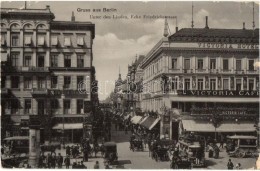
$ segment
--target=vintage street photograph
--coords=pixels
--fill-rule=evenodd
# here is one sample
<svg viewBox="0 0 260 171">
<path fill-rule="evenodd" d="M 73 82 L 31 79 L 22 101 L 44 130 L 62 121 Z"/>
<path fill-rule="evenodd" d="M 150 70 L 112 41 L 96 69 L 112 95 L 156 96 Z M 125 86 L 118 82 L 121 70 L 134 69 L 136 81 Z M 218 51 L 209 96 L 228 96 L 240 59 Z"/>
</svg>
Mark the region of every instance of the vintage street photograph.
<svg viewBox="0 0 260 171">
<path fill-rule="evenodd" d="M 228 170 L 260 170 L 259 117 L 259 75 L 260 71 L 259 48 L 259 1 L 83 1 L 43 1 L 0 1 L 1 79 L 1 126 L 1 169 L 13 168 L 18 169 L 162 169 Z"/>
</svg>

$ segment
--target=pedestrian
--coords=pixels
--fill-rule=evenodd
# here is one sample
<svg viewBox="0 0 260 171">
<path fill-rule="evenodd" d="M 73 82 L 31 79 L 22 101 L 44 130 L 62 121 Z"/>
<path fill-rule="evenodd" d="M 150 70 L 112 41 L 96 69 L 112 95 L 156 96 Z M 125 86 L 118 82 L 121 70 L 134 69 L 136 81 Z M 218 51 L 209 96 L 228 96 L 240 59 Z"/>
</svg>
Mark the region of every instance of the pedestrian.
<svg viewBox="0 0 260 171">
<path fill-rule="evenodd" d="M 84 165 L 83 161 L 81 161 L 80 168 L 82 169 L 86 169 L 88 168 Z"/>
<path fill-rule="evenodd" d="M 75 162 L 73 162 L 72 167 L 72 169 L 77 169 L 77 163 Z"/>
<path fill-rule="evenodd" d="M 70 160 L 69 155 L 67 155 L 64 161 L 66 168 L 67 169 L 69 169 L 70 164 Z"/>
<path fill-rule="evenodd" d="M 86 146 L 83 150 L 84 160 L 86 162 L 88 162 L 88 148 Z"/>
<path fill-rule="evenodd" d="M 219 148 L 224 148 L 224 140 L 222 139 L 221 138 Z"/>
<path fill-rule="evenodd" d="M 94 166 L 94 169 L 99 169 L 99 162 L 97 160 Z"/>
<path fill-rule="evenodd" d="M 58 168 L 62 168 L 63 160 L 63 158 L 59 152 L 57 159 Z"/>
<path fill-rule="evenodd" d="M 47 167 L 50 168 L 51 168 L 52 161 L 52 157 L 50 153 L 49 153 L 47 157 Z"/>
<path fill-rule="evenodd" d="M 239 162 L 236 166 L 236 170 L 242 170 L 241 164 Z"/>
<path fill-rule="evenodd" d="M 66 148 L 66 155 L 69 155 L 70 157 L 70 148 L 69 144 Z"/>
<path fill-rule="evenodd" d="M 41 156 L 40 154 L 39 161 L 38 168 L 43 168 L 44 162 L 45 157 L 43 153 L 42 154 Z"/>
<path fill-rule="evenodd" d="M 53 156 L 52 157 L 51 164 L 51 168 L 55 168 L 56 166 L 56 154 Z"/>
<path fill-rule="evenodd" d="M 234 166 L 230 158 L 229 161 L 227 165 L 227 169 L 229 170 L 233 170 Z"/>
</svg>

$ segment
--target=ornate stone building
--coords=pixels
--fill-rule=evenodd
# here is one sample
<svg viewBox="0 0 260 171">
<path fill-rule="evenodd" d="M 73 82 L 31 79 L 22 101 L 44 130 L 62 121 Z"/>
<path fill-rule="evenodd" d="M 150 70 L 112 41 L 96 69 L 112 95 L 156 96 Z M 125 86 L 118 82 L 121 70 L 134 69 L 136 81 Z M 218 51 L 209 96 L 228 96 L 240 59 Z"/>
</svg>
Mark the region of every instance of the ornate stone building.
<svg viewBox="0 0 260 171">
<path fill-rule="evenodd" d="M 44 9 L 19 9 L 1 8 L 1 61 L 2 65 L 1 72 L 1 90 L 2 123 L 8 120 L 8 125 L 3 129 L 2 136 L 28 135 L 28 120 L 31 115 L 39 116 L 42 121 L 41 140 L 44 141 L 49 133 L 52 139 L 60 140 L 64 136 L 65 141 L 74 142 L 78 142 L 83 133 L 83 117 L 88 118 L 92 111 L 91 82 L 95 81 L 95 69 L 92 64 L 93 59 L 92 48 L 93 40 L 95 37 L 95 25 L 90 22 L 77 22 L 72 12 L 71 21 L 54 21 L 55 16 L 51 11 L 49 5 Z"/>
<path fill-rule="evenodd" d="M 162 39 L 156 44 L 146 56 L 142 63 L 141 67 L 144 71 L 144 90 L 142 104 L 142 111 L 152 110 L 158 112 L 158 116 L 161 120 L 161 126 L 160 133 L 162 138 L 168 133 L 170 139 L 178 139 L 178 136 L 181 131 L 195 132 L 207 135 L 215 136 L 223 134 L 232 134 L 236 133 L 247 134 L 255 134 L 254 122 L 258 120 L 259 110 L 259 64 L 259 47 L 259 29 L 251 30 L 244 27 L 240 29 L 221 29 L 209 28 L 207 18 L 205 28 L 184 28 L 180 30 L 176 29 L 176 33 L 169 35 L 166 33 Z"/>
</svg>

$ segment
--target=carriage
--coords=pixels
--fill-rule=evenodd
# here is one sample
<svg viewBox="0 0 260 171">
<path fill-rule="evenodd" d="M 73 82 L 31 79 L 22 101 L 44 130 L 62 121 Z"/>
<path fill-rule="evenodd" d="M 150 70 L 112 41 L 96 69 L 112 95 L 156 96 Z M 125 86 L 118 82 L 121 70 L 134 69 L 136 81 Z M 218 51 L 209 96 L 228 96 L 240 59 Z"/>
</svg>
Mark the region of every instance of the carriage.
<svg viewBox="0 0 260 171">
<path fill-rule="evenodd" d="M 244 158 L 245 157 L 253 157 L 257 156 L 257 137 L 253 136 L 241 135 L 233 135 L 235 136 L 230 136 L 226 137 L 228 138 L 227 146 L 226 144 L 227 151 L 230 157 Z"/>
<path fill-rule="evenodd" d="M 58 142 L 50 142 L 52 143 L 48 143 L 40 145 L 40 148 L 42 153 L 47 152 L 51 152 L 52 155 L 52 153 L 56 154 L 55 151 L 57 149 L 61 149 L 61 144 Z"/>
<path fill-rule="evenodd" d="M 9 150 L 6 151 L 8 151 L 8 155 L 21 154 L 23 153 L 28 154 L 29 152 L 29 137 L 27 136 L 16 136 L 12 137 L 8 137 L 4 139 L 4 142 L 7 144 L 9 144 Z"/>
<path fill-rule="evenodd" d="M 104 143 L 104 159 L 106 163 L 110 164 L 118 160 L 117 146 L 115 142 L 108 142 Z"/>
<path fill-rule="evenodd" d="M 142 140 L 134 139 L 135 140 L 131 140 L 130 143 L 130 150 L 135 151 L 144 151 L 143 142 Z"/>
<path fill-rule="evenodd" d="M 152 156 L 155 160 L 156 161 L 168 161 L 170 160 L 168 152 L 168 148 L 162 147 L 158 146 L 160 147 L 155 148 L 152 152 Z"/>
</svg>

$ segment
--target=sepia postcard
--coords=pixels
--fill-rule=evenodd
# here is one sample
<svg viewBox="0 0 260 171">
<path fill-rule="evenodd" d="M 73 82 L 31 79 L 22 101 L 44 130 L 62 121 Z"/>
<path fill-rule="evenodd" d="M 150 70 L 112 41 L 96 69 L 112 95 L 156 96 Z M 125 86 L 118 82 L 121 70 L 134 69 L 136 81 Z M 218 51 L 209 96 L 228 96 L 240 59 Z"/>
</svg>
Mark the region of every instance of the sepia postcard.
<svg viewBox="0 0 260 171">
<path fill-rule="evenodd" d="M 158 169 L 237 170 L 260 169 L 259 120 L 259 73 L 260 69 L 259 50 L 259 1 L 252 2 L 246 1 L 0 1 L 1 27 L 1 116 L 1 169 L 13 168 L 18 169 L 142 169 Z"/>
</svg>

